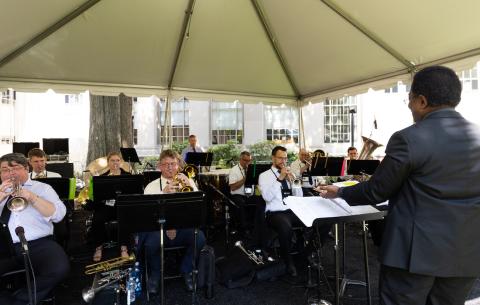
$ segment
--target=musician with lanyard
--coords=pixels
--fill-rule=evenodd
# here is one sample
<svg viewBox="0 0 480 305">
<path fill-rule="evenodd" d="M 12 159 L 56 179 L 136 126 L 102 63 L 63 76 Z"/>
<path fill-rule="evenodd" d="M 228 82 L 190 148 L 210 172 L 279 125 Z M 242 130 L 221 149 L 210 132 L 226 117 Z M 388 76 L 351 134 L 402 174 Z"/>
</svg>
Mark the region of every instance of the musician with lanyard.
<svg viewBox="0 0 480 305">
<path fill-rule="evenodd" d="M 232 210 L 234 211 L 233 215 L 234 220 L 238 227 L 241 233 L 246 233 L 247 227 L 247 217 L 246 213 L 247 199 L 248 199 L 245 193 L 244 185 L 246 180 L 246 173 L 248 166 L 251 162 L 252 158 L 251 154 L 247 151 L 243 151 L 240 155 L 240 159 L 238 164 L 231 168 L 229 175 L 229 184 L 231 195 L 231 199 L 237 206 Z"/>
<path fill-rule="evenodd" d="M 44 178 L 59 178 L 62 176 L 55 172 L 51 172 L 46 170 L 46 155 L 44 151 L 38 148 L 32 148 L 28 153 L 28 158 L 31 169 L 30 176 L 31 179 Z"/>
<path fill-rule="evenodd" d="M 149 183 L 144 190 L 144 194 L 151 194 L 174 193 L 180 191 L 183 186 L 190 186 L 195 191 L 199 191 L 194 181 L 180 172 L 179 167 L 180 156 L 175 152 L 171 150 L 163 150 L 156 167 L 161 171 L 161 177 Z M 188 291 L 193 291 L 193 285 L 192 277 L 193 265 L 192 263 L 194 247 L 194 228 L 187 229 L 176 229 L 166 230 L 164 234 L 164 243 L 165 247 L 185 246 L 187 249 L 181 263 L 180 270 L 184 277 L 186 287 Z M 157 293 L 160 277 L 160 235 L 158 231 L 152 232 L 138 233 L 138 248 L 144 246 L 150 271 L 149 279 L 147 285 L 150 293 Z M 198 231 L 196 248 L 199 250 L 205 245 L 205 237 L 202 231 Z"/>
<path fill-rule="evenodd" d="M 297 271 L 290 253 L 292 245 L 293 226 L 302 226 L 301 222 L 295 214 L 287 207 L 283 201 L 284 198 L 291 195 L 291 181 L 294 177 L 287 166 L 287 151 L 285 147 L 277 146 L 272 149 L 272 167 L 268 170 L 260 174 L 259 179 L 259 186 L 266 204 L 266 219 L 267 223 L 278 235 L 282 259 L 286 262 L 287 272 L 292 276 L 297 276 Z"/>
<path fill-rule="evenodd" d="M 22 247 L 16 231 L 18 227 L 24 227 L 25 238 L 28 242 L 29 255 L 36 281 L 36 300 L 42 300 L 67 275 L 70 267 L 67 255 L 61 247 L 53 238 L 53 224 L 62 220 L 66 213 L 66 207 L 51 186 L 31 179 L 28 172 L 28 162 L 23 154 L 13 153 L 0 157 L 1 176 L 0 195 L 0 222 L 7 225 L 13 245 L 13 258 L 7 266 L 0 265 L 0 274 L 16 269 L 23 268 Z M 18 184 L 22 187 L 17 194 L 28 202 L 24 210 L 18 211 L 12 211 L 7 207 L 7 203 L 13 194 L 14 184 Z M 27 304 L 29 299 L 27 289 L 23 288 L 13 295 L 14 300 L 8 300 L 0 299 L 0 304 Z M 0 248 L 4 249 L 10 246 L 2 244 Z"/>
</svg>

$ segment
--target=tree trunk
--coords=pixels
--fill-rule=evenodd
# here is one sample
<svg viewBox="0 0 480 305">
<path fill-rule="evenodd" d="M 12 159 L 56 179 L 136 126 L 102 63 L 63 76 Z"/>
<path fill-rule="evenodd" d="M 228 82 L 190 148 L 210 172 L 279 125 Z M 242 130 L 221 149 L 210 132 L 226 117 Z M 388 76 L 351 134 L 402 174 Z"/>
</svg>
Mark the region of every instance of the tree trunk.
<svg viewBox="0 0 480 305">
<path fill-rule="evenodd" d="M 87 159 L 87 165 L 92 161 L 98 158 L 105 156 L 110 152 L 115 151 L 119 151 L 119 147 L 133 147 L 132 109 L 132 98 L 126 96 L 121 93 L 120 97 L 112 96 L 104 96 L 90 95 L 90 122 L 89 139 Z"/>
</svg>

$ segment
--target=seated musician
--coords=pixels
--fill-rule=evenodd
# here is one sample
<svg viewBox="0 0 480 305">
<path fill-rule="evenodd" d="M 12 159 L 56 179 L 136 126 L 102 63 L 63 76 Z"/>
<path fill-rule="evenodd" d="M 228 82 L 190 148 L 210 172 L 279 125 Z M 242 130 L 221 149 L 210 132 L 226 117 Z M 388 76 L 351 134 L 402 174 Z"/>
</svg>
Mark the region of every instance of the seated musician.
<svg viewBox="0 0 480 305">
<path fill-rule="evenodd" d="M 194 181 L 183 174 L 179 172 L 179 162 L 180 156 L 175 152 L 171 150 L 164 150 L 160 155 L 157 166 L 161 173 L 161 177 L 149 183 L 146 187 L 144 193 L 150 194 L 174 193 L 179 191 L 182 186 L 191 186 L 195 192 L 198 189 Z M 164 245 L 168 247 L 183 246 L 187 247 L 185 255 L 182 260 L 180 269 L 184 277 L 186 286 L 189 291 L 193 290 L 192 274 L 193 268 L 193 262 L 192 264 L 194 245 L 194 229 L 165 230 L 164 237 Z M 158 290 L 158 286 L 160 278 L 160 234 L 157 230 L 153 232 L 139 233 L 138 244 L 140 249 L 143 244 L 145 248 L 148 264 L 150 267 L 150 274 L 148 284 L 147 282 L 149 293 L 156 293 Z M 196 248 L 199 250 L 205 245 L 205 237 L 202 231 L 198 231 Z"/>
<path fill-rule="evenodd" d="M 190 135 L 188 139 L 189 145 L 183 149 L 181 154 L 182 160 L 186 160 L 186 157 L 187 153 L 192 152 L 204 152 L 204 149 L 200 146 L 197 143 L 197 139 L 196 135 L 192 135 L 194 134 Z"/>
<path fill-rule="evenodd" d="M 116 211 L 114 207 L 104 204 L 100 204 L 95 207 L 93 215 L 92 224 L 91 228 L 95 246 L 95 251 L 93 257 L 93 261 L 96 262 L 102 260 L 103 250 L 103 244 L 106 240 L 105 222 L 115 220 L 116 218 Z M 131 174 L 120 167 L 122 160 L 120 153 L 116 152 L 110 152 L 107 156 L 108 170 L 100 175 L 105 176 L 110 176 L 129 175 Z M 129 256 L 128 249 L 128 237 L 124 236 L 120 236 L 121 240 L 119 242 L 121 243 L 120 252 L 121 257 L 125 258 Z"/>
<path fill-rule="evenodd" d="M 31 179 L 44 178 L 50 178 L 61 177 L 61 175 L 55 172 L 46 171 L 46 155 L 44 151 L 38 148 L 32 148 L 28 153 L 28 158 L 31 169 L 30 177 Z"/>
<path fill-rule="evenodd" d="M 306 149 L 302 148 L 301 148 L 298 155 L 298 159 L 291 163 L 291 171 L 297 178 L 301 178 L 303 174 L 307 172 L 309 170 L 311 163 L 311 158 L 309 153 Z"/>
<path fill-rule="evenodd" d="M 266 219 L 267 223 L 278 235 L 280 246 L 281 255 L 286 264 L 288 273 L 292 276 L 297 276 L 297 271 L 290 253 L 292 245 L 293 226 L 303 226 L 298 217 L 284 204 L 283 199 L 291 194 L 291 183 L 293 176 L 286 164 L 287 164 L 287 149 L 281 146 L 275 146 L 272 151 L 272 167 L 268 170 L 260 174 L 259 179 L 259 186 L 266 204 Z"/>
<path fill-rule="evenodd" d="M 238 206 L 234 209 L 233 208 L 234 214 L 233 212 L 234 219 L 238 226 L 238 228 L 242 233 L 246 233 L 247 227 L 246 213 L 247 197 L 245 193 L 244 185 L 246 178 L 246 173 L 248 166 L 251 162 L 252 158 L 251 154 L 247 151 L 243 151 L 240 155 L 240 159 L 238 164 L 231 168 L 228 178 L 232 201 Z"/>
<path fill-rule="evenodd" d="M 347 151 L 348 156 L 347 157 L 348 160 L 354 160 L 358 159 L 358 152 L 356 148 L 352 146 L 353 147 L 349 147 Z"/>
<path fill-rule="evenodd" d="M 13 243 L 13 248 L 10 253 L 13 257 L 7 264 L 0 264 L 0 275 L 13 270 L 20 269 L 24 267 L 20 240 L 15 231 L 17 227 L 23 227 L 28 244 L 29 254 L 36 281 L 36 300 L 43 300 L 57 284 L 66 277 L 70 269 L 68 257 L 60 245 L 53 240 L 53 224 L 62 220 L 67 212 L 65 206 L 51 186 L 37 181 L 31 180 L 28 171 L 28 162 L 23 154 L 13 153 L 0 157 L 1 176 L 0 195 L 0 222 L 8 225 L 9 237 Z M 16 184 L 21 186 L 18 195 L 26 200 L 27 204 L 24 210 L 18 211 L 11 211 L 7 206 L 8 199 L 12 196 Z M 0 299 L 0 304 L 27 304 L 29 300 L 27 289 L 23 288 L 7 300 Z M 5 245 L 1 244 L 0 249 L 10 248 L 11 244 Z"/>
</svg>

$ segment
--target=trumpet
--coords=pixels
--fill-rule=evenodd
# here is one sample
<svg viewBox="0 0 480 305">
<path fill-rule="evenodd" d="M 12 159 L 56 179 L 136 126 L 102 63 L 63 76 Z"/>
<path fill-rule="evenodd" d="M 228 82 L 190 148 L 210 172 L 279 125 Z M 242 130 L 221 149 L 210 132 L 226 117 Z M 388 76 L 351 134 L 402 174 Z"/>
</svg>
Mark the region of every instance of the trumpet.
<svg viewBox="0 0 480 305">
<path fill-rule="evenodd" d="M 178 192 L 191 192 L 193 191 L 193 187 L 184 183 L 183 182 L 179 177 L 177 173 L 172 180 L 180 186 Z"/>
<path fill-rule="evenodd" d="M 123 257 L 114 258 L 112 259 L 97 263 L 85 266 L 85 274 L 88 275 L 95 274 L 99 272 L 103 272 L 108 271 L 115 268 L 118 268 L 127 264 L 131 264 L 135 262 L 135 255 L 133 254 L 128 257 L 123 258 Z"/>
<path fill-rule="evenodd" d="M 290 167 L 287 167 L 287 178 L 291 184 L 292 188 L 295 188 L 302 187 L 302 180 L 300 177 L 296 177 L 296 176 L 292 171 L 291 173 Z"/>
<path fill-rule="evenodd" d="M 237 241 L 236 243 L 235 241 L 235 246 L 237 247 L 248 256 L 249 259 L 257 265 L 263 265 L 264 263 L 263 258 L 260 256 L 258 256 L 253 252 L 244 248 L 242 243 L 241 241 Z"/>
<path fill-rule="evenodd" d="M 28 205 L 28 201 L 26 198 L 22 197 L 19 195 L 22 188 L 21 184 L 17 181 L 14 179 L 12 179 L 13 185 L 12 197 L 8 200 L 6 204 L 8 209 L 13 212 L 20 212 L 24 210 Z"/>
<path fill-rule="evenodd" d="M 130 271 L 131 270 L 127 269 L 122 271 L 116 270 L 111 271 L 106 277 L 100 278 L 98 273 L 95 275 L 94 280 L 91 286 L 83 289 L 82 292 L 82 299 L 87 303 L 91 303 L 98 292 L 103 289 L 115 283 L 128 276 Z"/>
</svg>

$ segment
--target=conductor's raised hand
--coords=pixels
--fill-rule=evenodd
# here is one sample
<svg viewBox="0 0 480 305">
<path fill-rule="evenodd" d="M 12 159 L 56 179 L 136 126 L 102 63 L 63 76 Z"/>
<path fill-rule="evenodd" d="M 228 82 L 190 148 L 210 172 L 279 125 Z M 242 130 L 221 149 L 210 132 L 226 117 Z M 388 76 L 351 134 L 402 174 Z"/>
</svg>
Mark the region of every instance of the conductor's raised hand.
<svg viewBox="0 0 480 305">
<path fill-rule="evenodd" d="M 320 185 L 315 188 L 315 191 L 317 191 L 321 197 L 329 199 L 336 198 L 338 197 L 338 193 L 339 187 L 332 185 Z"/>
</svg>

